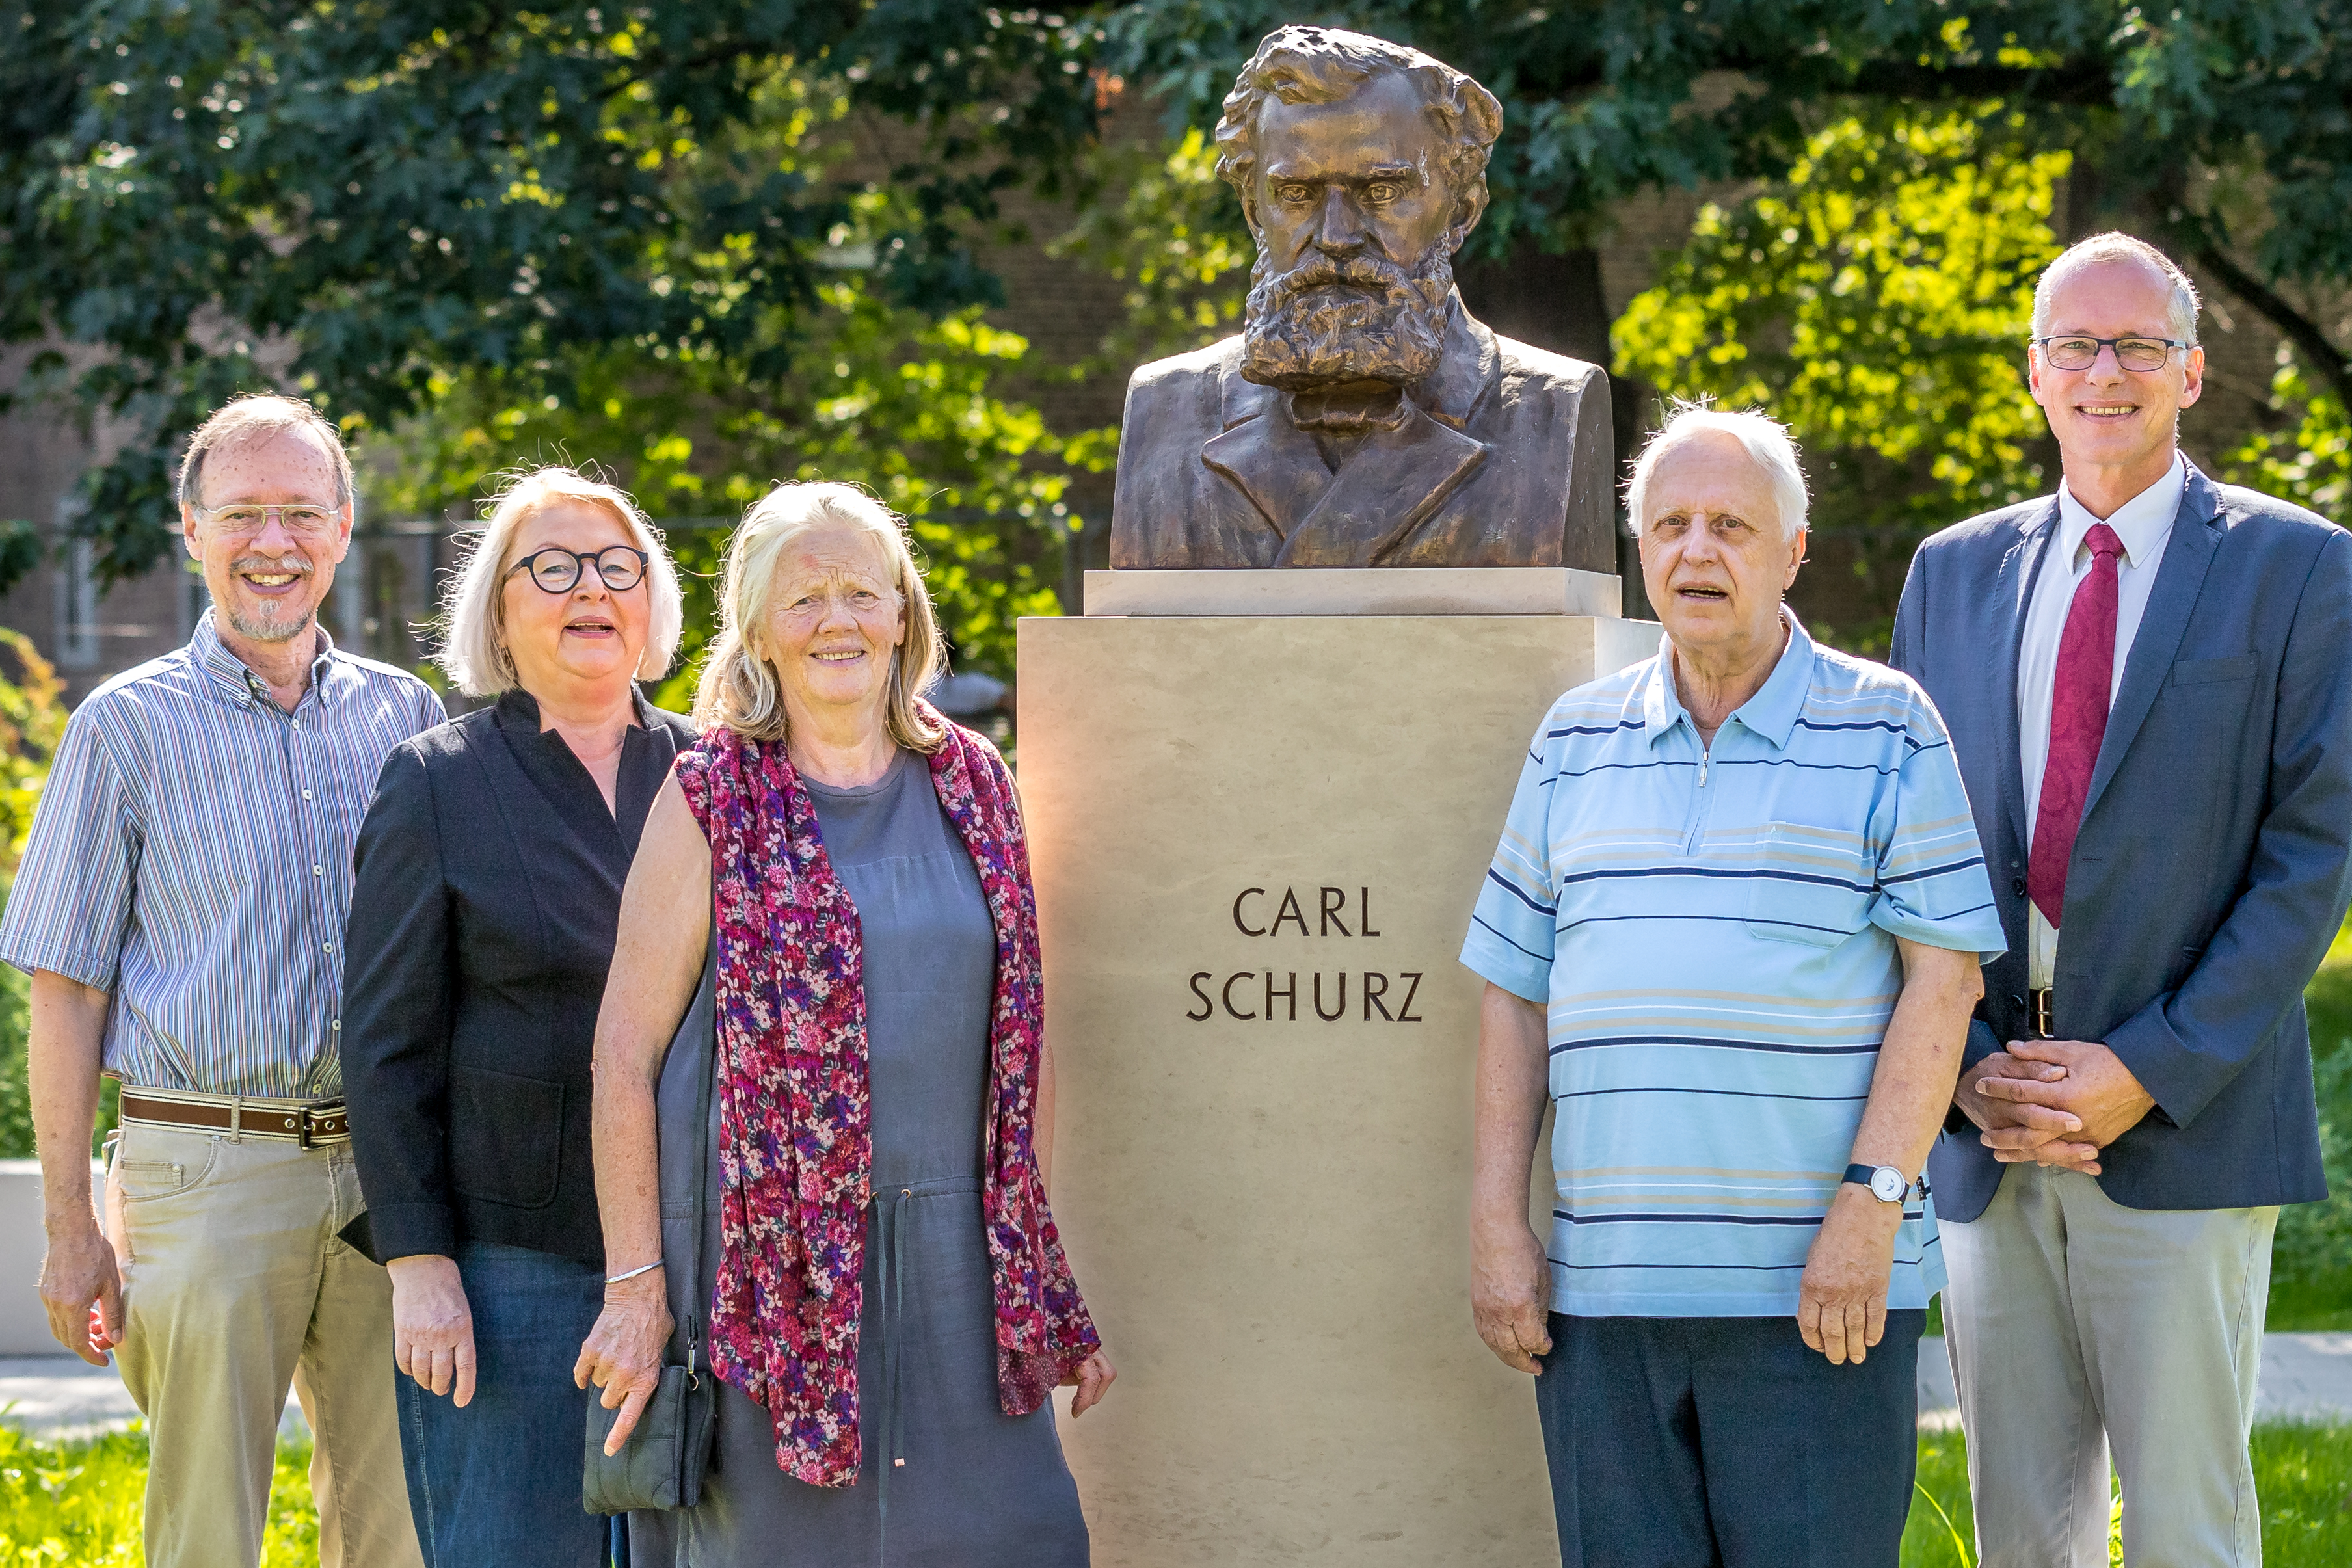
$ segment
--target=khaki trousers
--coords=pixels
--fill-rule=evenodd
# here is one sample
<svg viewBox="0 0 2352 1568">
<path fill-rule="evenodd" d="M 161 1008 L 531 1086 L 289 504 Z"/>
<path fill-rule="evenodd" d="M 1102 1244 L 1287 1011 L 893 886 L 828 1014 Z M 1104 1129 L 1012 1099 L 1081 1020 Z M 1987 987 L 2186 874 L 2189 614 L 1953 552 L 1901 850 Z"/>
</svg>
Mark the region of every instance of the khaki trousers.
<svg viewBox="0 0 2352 1568">
<path fill-rule="evenodd" d="M 125 1280 L 125 1337 L 116 1354 L 125 1385 L 147 1418 L 152 1448 L 145 1502 L 145 1559 L 152 1568 L 254 1568 L 262 1552 L 278 1427 L 290 1382 L 316 1437 L 310 1475 L 319 1512 L 321 1568 L 422 1568 L 405 1490 L 394 1398 L 388 1275 L 335 1236 L 364 1207 L 349 1143 L 306 1150 L 291 1143 L 139 1126 L 125 1128 L 109 1166 L 105 1220 Z"/>
<path fill-rule="evenodd" d="M 2174 1211 L 2136 1210 L 2114 1203 L 2089 1176 L 2013 1164 L 1982 1217 L 1965 1224 L 1938 1221 L 1949 1281 L 1943 1309 L 1964 1424 L 1981 1568 L 2106 1568 L 2110 1508 L 2109 1448 L 2122 1481 L 2124 1554 L 2129 1568 L 2259 1568 L 2260 1516 L 2247 1447 L 2254 1407 L 2277 1207 Z"/>
</svg>

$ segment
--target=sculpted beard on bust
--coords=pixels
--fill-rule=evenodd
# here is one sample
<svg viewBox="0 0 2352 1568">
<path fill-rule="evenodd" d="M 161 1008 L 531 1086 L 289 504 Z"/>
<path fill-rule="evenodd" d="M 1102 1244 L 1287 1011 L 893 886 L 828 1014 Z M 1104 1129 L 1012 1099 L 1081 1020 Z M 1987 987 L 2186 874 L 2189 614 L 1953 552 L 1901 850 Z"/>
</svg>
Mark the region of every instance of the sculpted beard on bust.
<svg viewBox="0 0 2352 1568">
<path fill-rule="evenodd" d="M 1246 301 L 1242 372 L 1246 381 L 1297 392 L 1365 381 L 1407 386 L 1433 371 L 1443 350 L 1446 303 L 1454 286 L 1449 255 L 1443 246 L 1433 246 L 1410 270 L 1372 256 L 1336 257 L 1313 249 L 1291 270 L 1256 281 Z"/>
</svg>

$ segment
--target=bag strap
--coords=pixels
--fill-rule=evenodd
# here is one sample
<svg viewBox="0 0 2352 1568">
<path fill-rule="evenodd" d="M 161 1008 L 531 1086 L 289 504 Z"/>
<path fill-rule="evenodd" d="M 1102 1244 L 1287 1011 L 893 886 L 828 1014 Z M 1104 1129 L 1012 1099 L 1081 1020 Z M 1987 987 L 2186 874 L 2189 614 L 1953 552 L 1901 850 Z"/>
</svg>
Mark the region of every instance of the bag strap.
<svg viewBox="0 0 2352 1568">
<path fill-rule="evenodd" d="M 698 1385 L 701 1348 L 701 1315 L 707 1309 L 702 1284 L 710 1149 L 710 1103 L 717 1062 L 718 1027 L 716 985 L 719 936 L 714 906 L 703 978 L 713 989 L 712 1026 L 703 1042 L 703 1060 L 697 1076 L 697 1107 L 695 1123 L 698 1155 L 694 1189 L 686 1323 L 688 1385 Z"/>
</svg>

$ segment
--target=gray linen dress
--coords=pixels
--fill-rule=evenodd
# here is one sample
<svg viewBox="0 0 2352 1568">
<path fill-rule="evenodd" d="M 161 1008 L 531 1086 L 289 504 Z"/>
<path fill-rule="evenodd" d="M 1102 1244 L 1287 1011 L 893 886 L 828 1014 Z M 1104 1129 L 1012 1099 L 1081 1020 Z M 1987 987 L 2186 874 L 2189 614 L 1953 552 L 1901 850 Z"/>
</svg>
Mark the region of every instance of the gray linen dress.
<svg viewBox="0 0 2352 1568">
<path fill-rule="evenodd" d="M 1024 1418 L 1003 1414 L 996 1378 L 992 1270 L 982 1221 L 981 1179 L 996 942 L 977 873 L 919 755 L 902 750 L 877 786 L 844 790 L 806 782 L 834 871 L 860 913 L 870 1068 L 874 1206 L 869 1208 L 859 1354 L 860 1476 L 852 1488 L 817 1488 L 781 1473 L 769 1413 L 728 1384 L 719 1384 L 716 1455 L 699 1507 L 673 1515 L 632 1516 L 632 1568 L 673 1563 L 696 1568 L 1086 1568 L 1089 1537 L 1048 1406 Z M 691 1050 L 673 1048 L 658 1092 L 665 1255 L 683 1259 L 691 1228 L 695 1094 Z M 700 1301 L 709 1301 L 719 1253 L 719 1164 L 710 1165 Z M 680 1037 L 710 1026 L 710 970 Z"/>
</svg>

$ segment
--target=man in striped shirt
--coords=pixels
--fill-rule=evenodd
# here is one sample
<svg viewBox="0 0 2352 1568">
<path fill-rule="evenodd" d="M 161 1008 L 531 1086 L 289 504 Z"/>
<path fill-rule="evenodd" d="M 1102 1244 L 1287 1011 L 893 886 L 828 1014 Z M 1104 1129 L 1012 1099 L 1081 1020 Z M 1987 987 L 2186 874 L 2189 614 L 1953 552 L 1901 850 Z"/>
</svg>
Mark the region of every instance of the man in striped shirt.
<svg viewBox="0 0 2352 1568">
<path fill-rule="evenodd" d="M 0 930 L 0 957 L 32 975 L 31 1085 L 49 1242 L 40 1288 L 57 1338 L 98 1365 L 111 1348 L 152 1431 L 145 1558 L 157 1568 L 252 1568 L 261 1551 L 278 1416 L 292 1382 L 317 1437 L 311 1469 L 323 1564 L 394 1568 L 421 1562 L 407 1505 L 393 1400 L 389 1281 L 336 1236 L 363 1207 L 341 1103 L 340 986 L 353 842 L 382 763 L 394 746 L 444 717 L 437 697 L 413 675 L 338 651 L 315 619 L 352 529 L 351 470 L 335 429 L 304 402 L 256 396 L 226 406 L 192 437 L 180 484 L 184 537 L 214 601 L 186 647 L 109 681 L 78 707 L 57 754 Z M 123 1131 L 111 1148 L 101 1218 L 93 1213 L 88 1157 L 101 1072 L 122 1081 Z"/>
<path fill-rule="evenodd" d="M 1913 1486 L 1916 1343 L 1942 1275 L 1930 1200 L 1916 1181 L 1948 1106 L 1984 956 L 2004 946 L 1967 800 L 1940 719 L 1918 686 L 1894 671 L 1815 645 L 1780 601 L 1804 555 L 1805 486 L 1786 434 L 1765 416 L 1684 410 L 1643 454 L 1631 487 L 1646 584 L 1667 632 L 1658 657 L 1563 695 L 1536 735 L 1462 956 L 1486 981 L 1478 1069 L 1473 1302 L 1481 1335 L 1506 1363 L 1535 1374 L 1565 1564 L 1895 1565 Z M 1527 1176 L 1546 1097 L 1554 1102 L 1556 1194 L 1548 1249 L 1527 1224 Z"/>
</svg>

